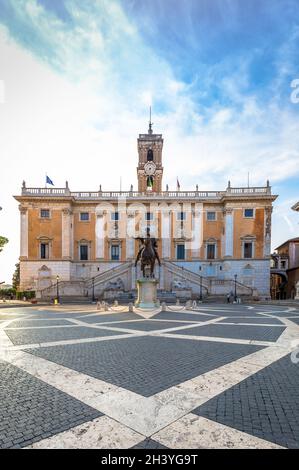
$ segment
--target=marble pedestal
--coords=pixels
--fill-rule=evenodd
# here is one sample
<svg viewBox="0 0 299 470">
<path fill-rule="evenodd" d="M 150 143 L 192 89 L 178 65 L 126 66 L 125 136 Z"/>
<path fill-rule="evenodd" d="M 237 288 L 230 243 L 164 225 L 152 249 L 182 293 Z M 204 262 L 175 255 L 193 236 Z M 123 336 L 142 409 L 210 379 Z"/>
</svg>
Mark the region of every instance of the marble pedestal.
<svg viewBox="0 0 299 470">
<path fill-rule="evenodd" d="M 138 295 L 137 300 L 135 306 L 142 308 L 153 308 L 157 307 L 157 286 L 159 282 L 158 280 L 150 278 L 137 279 L 137 291 Z"/>
</svg>

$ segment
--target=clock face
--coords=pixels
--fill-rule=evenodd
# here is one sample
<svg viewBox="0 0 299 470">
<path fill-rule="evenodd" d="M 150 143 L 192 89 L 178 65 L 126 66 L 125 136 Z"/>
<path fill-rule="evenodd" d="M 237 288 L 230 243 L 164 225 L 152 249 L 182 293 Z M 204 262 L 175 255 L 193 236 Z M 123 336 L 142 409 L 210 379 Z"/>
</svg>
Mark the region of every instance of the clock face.
<svg viewBox="0 0 299 470">
<path fill-rule="evenodd" d="M 150 176 L 155 174 L 156 168 L 156 166 L 154 162 L 147 162 L 144 167 L 145 174 Z"/>
</svg>

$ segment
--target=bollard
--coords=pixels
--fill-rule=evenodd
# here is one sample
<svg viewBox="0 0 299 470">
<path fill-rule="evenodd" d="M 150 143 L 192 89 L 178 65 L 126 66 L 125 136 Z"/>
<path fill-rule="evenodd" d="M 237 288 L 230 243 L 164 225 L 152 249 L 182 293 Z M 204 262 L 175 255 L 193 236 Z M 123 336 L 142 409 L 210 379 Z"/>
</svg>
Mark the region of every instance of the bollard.
<svg viewBox="0 0 299 470">
<path fill-rule="evenodd" d="M 131 301 L 128 305 L 128 310 L 129 312 L 133 312 L 133 304 Z"/>
<path fill-rule="evenodd" d="M 186 304 L 186 308 L 190 308 L 191 306 L 192 305 L 190 300 L 187 300 Z"/>
<path fill-rule="evenodd" d="M 156 304 L 157 307 L 160 307 L 160 301 L 161 300 L 157 299 Z"/>
<path fill-rule="evenodd" d="M 197 303 L 195 299 L 192 304 L 192 308 L 195 309 L 197 307 Z"/>
<path fill-rule="evenodd" d="M 178 307 L 180 305 L 180 301 L 181 300 L 177 299 L 176 304 Z"/>
<path fill-rule="evenodd" d="M 165 302 L 163 302 L 161 307 L 161 311 L 164 312 L 167 310 L 167 307 Z"/>
<path fill-rule="evenodd" d="M 116 300 L 114 300 L 114 305 L 115 307 L 118 306 L 118 301 Z"/>
</svg>

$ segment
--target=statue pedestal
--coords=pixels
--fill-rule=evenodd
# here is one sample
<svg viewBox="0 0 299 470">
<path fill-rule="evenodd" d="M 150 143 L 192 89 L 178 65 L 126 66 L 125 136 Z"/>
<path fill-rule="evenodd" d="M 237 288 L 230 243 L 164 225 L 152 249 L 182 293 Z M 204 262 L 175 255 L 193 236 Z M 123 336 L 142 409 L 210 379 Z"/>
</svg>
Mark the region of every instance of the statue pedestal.
<svg viewBox="0 0 299 470">
<path fill-rule="evenodd" d="M 142 308 L 153 308 L 157 307 L 157 286 L 159 282 L 158 280 L 150 278 L 144 278 L 136 281 L 137 283 L 137 289 L 138 295 L 137 300 L 135 306 Z"/>
</svg>

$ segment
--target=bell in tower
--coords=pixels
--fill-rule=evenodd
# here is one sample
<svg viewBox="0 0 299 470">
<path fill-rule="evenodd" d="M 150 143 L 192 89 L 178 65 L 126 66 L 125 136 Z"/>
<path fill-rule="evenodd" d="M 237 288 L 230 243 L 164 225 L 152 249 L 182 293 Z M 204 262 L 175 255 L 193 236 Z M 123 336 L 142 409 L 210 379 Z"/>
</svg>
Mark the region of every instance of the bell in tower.
<svg viewBox="0 0 299 470">
<path fill-rule="evenodd" d="M 137 139 L 138 149 L 138 165 L 137 169 L 138 185 L 138 191 L 141 192 L 162 192 L 162 177 L 163 173 L 162 158 L 163 141 L 162 134 L 154 134 L 152 128 L 153 124 L 150 117 L 148 133 L 146 134 L 139 134 L 139 138 Z"/>
</svg>

